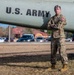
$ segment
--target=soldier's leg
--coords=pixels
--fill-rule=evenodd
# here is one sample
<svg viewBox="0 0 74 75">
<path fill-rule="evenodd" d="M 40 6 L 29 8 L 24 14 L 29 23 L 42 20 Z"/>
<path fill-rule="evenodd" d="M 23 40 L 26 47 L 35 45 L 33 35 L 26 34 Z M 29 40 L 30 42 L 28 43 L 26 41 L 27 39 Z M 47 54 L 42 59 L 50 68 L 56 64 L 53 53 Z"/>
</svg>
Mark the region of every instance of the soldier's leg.
<svg viewBox="0 0 74 75">
<path fill-rule="evenodd" d="M 51 41 L 51 63 L 52 65 L 56 65 L 56 59 L 57 47 L 57 41 L 55 39 Z"/>
<path fill-rule="evenodd" d="M 46 70 L 49 71 L 53 71 L 53 69 L 56 69 L 56 65 L 55 67 L 56 63 L 56 55 L 57 51 L 56 46 L 56 40 L 52 40 L 51 43 L 51 67 Z"/>
<path fill-rule="evenodd" d="M 66 51 L 65 39 L 63 37 L 60 41 L 60 44 L 61 48 L 60 49 L 61 61 L 63 65 L 62 69 L 61 70 L 61 71 L 65 71 L 68 70 L 68 59 Z"/>
<path fill-rule="evenodd" d="M 68 64 L 68 59 L 66 50 L 65 39 L 63 38 L 61 39 L 60 40 L 60 47 L 61 45 L 60 50 L 61 60 L 62 64 Z"/>
</svg>

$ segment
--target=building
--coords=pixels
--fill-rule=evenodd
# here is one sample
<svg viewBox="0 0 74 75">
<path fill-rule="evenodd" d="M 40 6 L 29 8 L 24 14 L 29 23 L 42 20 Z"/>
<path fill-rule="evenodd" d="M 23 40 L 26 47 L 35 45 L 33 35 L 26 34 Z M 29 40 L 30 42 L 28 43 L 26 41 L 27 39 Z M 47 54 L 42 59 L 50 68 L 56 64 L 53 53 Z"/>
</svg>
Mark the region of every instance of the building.
<svg viewBox="0 0 74 75">
<path fill-rule="evenodd" d="M 42 37 L 47 38 L 49 35 L 46 33 L 39 30 L 33 29 L 32 31 L 36 39 L 36 37 Z"/>
<path fill-rule="evenodd" d="M 25 28 L 21 27 L 16 27 L 12 29 L 12 33 L 14 36 L 14 37 L 18 38 L 22 36 L 23 32 L 23 29 Z"/>
<path fill-rule="evenodd" d="M 14 36 L 15 37 L 19 38 L 20 37 L 24 34 L 26 33 L 26 35 L 29 31 L 29 29 L 24 27 L 16 27 L 12 29 L 12 33 Z M 48 36 L 48 34 L 37 29 L 30 29 L 32 35 L 33 33 L 36 39 L 36 37 L 42 37 L 47 38 Z"/>
</svg>

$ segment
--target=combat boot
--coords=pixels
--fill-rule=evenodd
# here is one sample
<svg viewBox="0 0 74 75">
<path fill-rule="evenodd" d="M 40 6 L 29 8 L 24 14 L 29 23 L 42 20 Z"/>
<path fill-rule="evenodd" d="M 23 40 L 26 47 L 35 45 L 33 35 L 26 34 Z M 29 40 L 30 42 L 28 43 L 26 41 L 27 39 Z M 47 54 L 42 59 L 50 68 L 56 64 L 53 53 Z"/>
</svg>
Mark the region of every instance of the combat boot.
<svg viewBox="0 0 74 75">
<path fill-rule="evenodd" d="M 56 65 L 52 64 L 51 67 L 51 69 L 56 69 Z"/>
<path fill-rule="evenodd" d="M 63 72 L 67 71 L 69 69 L 67 64 L 64 64 L 61 70 L 59 71 Z"/>
<path fill-rule="evenodd" d="M 54 71 L 52 70 L 56 69 L 56 65 L 52 64 L 50 68 L 47 69 L 47 71 Z"/>
</svg>

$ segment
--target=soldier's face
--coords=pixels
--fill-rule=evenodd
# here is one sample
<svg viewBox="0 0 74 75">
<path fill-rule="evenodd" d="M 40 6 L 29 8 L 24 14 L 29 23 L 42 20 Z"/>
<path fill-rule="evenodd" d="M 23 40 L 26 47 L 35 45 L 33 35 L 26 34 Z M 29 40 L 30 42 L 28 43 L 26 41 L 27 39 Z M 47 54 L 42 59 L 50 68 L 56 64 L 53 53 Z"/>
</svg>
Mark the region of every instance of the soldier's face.
<svg viewBox="0 0 74 75">
<path fill-rule="evenodd" d="M 58 16 L 61 12 L 61 9 L 59 7 L 55 9 L 55 12 Z"/>
</svg>

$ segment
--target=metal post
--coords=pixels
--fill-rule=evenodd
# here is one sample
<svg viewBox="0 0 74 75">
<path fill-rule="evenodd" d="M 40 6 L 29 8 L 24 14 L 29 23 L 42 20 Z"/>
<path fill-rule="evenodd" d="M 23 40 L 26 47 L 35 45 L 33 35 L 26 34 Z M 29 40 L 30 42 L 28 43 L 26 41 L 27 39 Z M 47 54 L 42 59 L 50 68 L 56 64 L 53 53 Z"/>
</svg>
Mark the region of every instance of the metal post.
<svg viewBox="0 0 74 75">
<path fill-rule="evenodd" d="M 8 41 L 10 44 L 11 32 L 11 26 L 9 26 L 9 37 Z"/>
</svg>

